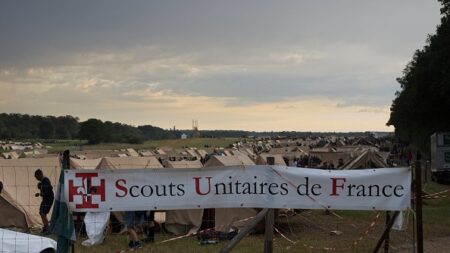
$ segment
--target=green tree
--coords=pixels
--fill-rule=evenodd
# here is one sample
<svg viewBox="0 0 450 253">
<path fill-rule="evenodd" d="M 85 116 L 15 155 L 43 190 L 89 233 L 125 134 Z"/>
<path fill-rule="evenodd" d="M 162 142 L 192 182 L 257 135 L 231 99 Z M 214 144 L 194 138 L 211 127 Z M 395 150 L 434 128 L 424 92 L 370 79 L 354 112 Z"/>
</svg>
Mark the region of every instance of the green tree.
<svg viewBox="0 0 450 253">
<path fill-rule="evenodd" d="M 439 0 L 442 5 L 441 12 L 442 16 L 441 20 L 441 24 L 437 26 L 436 34 L 428 36 L 427 42 L 423 49 L 416 51 L 411 61 L 405 68 L 403 72 L 403 76 L 397 79 L 401 86 L 401 90 L 397 92 L 391 107 L 391 114 L 387 125 L 393 125 L 395 128 L 396 136 L 402 141 L 412 143 L 427 153 L 429 153 L 429 138 L 431 134 L 437 131 L 450 131 L 450 117 L 449 113 L 450 105 L 450 0 Z"/>
<path fill-rule="evenodd" d="M 52 120 L 53 119 L 46 119 L 42 120 L 39 126 L 39 137 L 43 139 L 53 139 L 55 134 L 55 126 Z"/>
<path fill-rule="evenodd" d="M 89 144 L 97 144 L 103 141 L 104 141 L 104 126 L 102 121 L 97 119 L 90 119 L 88 120 L 80 123 L 79 139 L 87 139 Z"/>
</svg>

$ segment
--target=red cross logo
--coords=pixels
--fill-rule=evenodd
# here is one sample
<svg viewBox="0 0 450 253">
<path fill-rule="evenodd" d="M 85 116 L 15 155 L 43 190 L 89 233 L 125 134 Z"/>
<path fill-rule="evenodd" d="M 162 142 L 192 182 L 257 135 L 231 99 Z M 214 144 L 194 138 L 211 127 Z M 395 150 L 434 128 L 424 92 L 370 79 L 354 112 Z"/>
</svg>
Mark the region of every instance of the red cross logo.
<svg viewBox="0 0 450 253">
<path fill-rule="evenodd" d="M 99 173 L 75 173 L 75 177 L 80 179 L 76 181 L 77 185 L 73 185 L 75 180 L 69 180 L 68 185 L 68 192 L 69 202 L 73 202 L 77 199 L 76 208 L 97 208 L 99 207 L 98 203 L 93 202 L 95 196 L 96 200 L 100 199 L 101 202 L 104 202 L 106 197 L 105 192 L 105 179 L 97 179 Z M 92 184 L 97 183 L 96 186 Z M 81 201 L 79 200 L 81 196 Z M 79 183 L 81 180 L 81 184 Z"/>
</svg>

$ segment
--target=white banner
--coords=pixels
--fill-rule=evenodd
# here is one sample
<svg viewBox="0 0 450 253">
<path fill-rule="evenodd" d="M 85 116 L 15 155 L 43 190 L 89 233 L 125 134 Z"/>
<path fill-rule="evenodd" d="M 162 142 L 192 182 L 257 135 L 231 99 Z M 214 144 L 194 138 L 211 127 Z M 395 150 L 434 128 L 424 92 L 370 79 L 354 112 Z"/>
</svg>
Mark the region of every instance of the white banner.
<svg viewBox="0 0 450 253">
<path fill-rule="evenodd" d="M 393 168 L 354 170 L 326 170 L 279 166 L 228 166 L 222 167 L 195 169 L 144 169 L 122 170 L 65 170 L 65 192 L 69 207 L 72 211 L 93 212 L 138 210 L 155 210 L 250 207 L 255 208 L 336 209 L 347 210 L 405 210 L 410 206 L 411 184 L 410 168 Z"/>
</svg>

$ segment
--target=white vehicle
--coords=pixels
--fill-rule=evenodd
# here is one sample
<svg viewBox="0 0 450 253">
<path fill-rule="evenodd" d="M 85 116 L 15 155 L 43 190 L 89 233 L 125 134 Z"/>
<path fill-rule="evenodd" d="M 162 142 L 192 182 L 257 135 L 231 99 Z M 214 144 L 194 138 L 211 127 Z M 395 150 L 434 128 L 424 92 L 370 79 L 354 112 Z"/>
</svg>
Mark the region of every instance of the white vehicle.
<svg viewBox="0 0 450 253">
<path fill-rule="evenodd" d="M 0 252 L 30 253 L 52 253 L 56 252 L 57 243 L 52 239 L 45 237 L 18 232 L 0 228 Z"/>
<path fill-rule="evenodd" d="M 430 140 L 431 144 L 431 164 L 432 180 L 439 182 L 450 181 L 450 132 L 445 132 L 441 133 L 437 132 L 432 135 Z"/>
</svg>

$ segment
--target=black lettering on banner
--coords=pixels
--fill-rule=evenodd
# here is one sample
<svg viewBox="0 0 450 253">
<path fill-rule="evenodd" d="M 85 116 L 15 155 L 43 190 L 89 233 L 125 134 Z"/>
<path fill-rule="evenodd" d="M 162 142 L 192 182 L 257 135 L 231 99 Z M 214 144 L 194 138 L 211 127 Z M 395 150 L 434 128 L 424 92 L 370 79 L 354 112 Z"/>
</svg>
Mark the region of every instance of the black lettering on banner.
<svg viewBox="0 0 450 253">
<path fill-rule="evenodd" d="M 178 184 L 177 187 L 178 193 L 177 191 L 177 196 L 183 196 L 185 195 L 184 184 Z"/>
<path fill-rule="evenodd" d="M 139 195 L 134 194 L 134 193 L 133 189 L 140 188 L 136 185 L 134 185 L 130 187 L 130 196 L 134 197 L 138 197 Z"/>
<path fill-rule="evenodd" d="M 268 190 L 269 194 L 274 195 L 276 195 L 280 192 L 278 191 L 273 191 L 273 188 L 278 189 L 279 187 L 277 183 L 272 183 L 270 184 L 269 185 Z"/>
<path fill-rule="evenodd" d="M 395 186 L 395 187 L 393 192 L 396 197 L 401 197 L 405 194 L 401 194 L 397 193 L 397 190 L 401 190 L 400 191 L 404 190 L 404 187 L 402 185 L 399 185 Z"/>
<path fill-rule="evenodd" d="M 153 188 L 149 185 L 144 185 L 141 189 L 141 195 L 144 197 L 149 197 L 153 195 Z M 148 189 L 147 191 L 145 190 Z"/>
<path fill-rule="evenodd" d="M 386 188 L 388 188 L 392 189 L 392 186 L 390 185 L 386 185 L 382 188 L 382 192 L 385 197 L 390 197 L 393 195 L 391 194 L 386 193 Z"/>
</svg>

